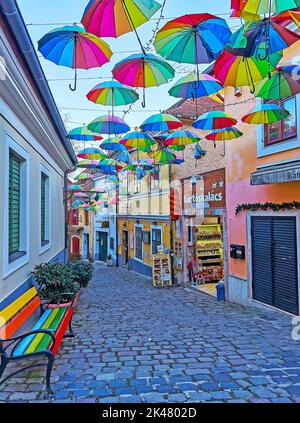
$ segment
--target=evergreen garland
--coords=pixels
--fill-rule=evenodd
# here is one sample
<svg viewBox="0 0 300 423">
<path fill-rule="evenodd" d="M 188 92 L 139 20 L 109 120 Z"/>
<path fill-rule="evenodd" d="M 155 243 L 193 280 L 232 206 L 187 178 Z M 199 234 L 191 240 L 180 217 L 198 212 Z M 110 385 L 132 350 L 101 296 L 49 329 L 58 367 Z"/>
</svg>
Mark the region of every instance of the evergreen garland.
<svg viewBox="0 0 300 423">
<path fill-rule="evenodd" d="M 236 215 L 243 211 L 255 211 L 262 210 L 283 211 L 296 209 L 300 209 L 300 202 L 294 201 L 292 202 L 287 202 L 279 204 L 279 203 L 266 202 L 266 203 L 252 203 L 239 204 L 236 208 Z"/>
</svg>

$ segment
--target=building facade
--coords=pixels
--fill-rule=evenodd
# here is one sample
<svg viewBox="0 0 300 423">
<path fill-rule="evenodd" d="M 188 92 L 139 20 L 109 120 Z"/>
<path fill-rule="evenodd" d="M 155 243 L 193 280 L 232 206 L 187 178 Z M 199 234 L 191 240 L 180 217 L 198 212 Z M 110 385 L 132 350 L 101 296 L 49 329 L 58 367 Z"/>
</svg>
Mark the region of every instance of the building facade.
<svg viewBox="0 0 300 423">
<path fill-rule="evenodd" d="M 290 117 L 284 121 L 270 126 L 239 124 L 239 129 L 245 134 L 241 139 L 226 142 L 226 187 L 228 222 L 229 254 L 227 288 L 227 296 L 230 301 L 247 305 L 265 305 L 297 315 L 299 314 L 300 272 L 300 209 L 294 202 L 300 203 L 300 95 L 282 100 L 279 104 L 290 112 Z M 255 99 L 250 93 L 248 88 L 244 87 L 239 91 L 227 87 L 225 91 L 226 104 L 236 104 L 225 108 L 227 112 L 240 119 L 257 105 L 261 103 L 261 99 Z M 295 64 L 299 60 L 300 46 L 299 42 L 286 51 L 283 63 Z"/>
<path fill-rule="evenodd" d="M 45 78 L 16 1 L 1 1 L 0 10 L 0 80 L 0 201 L 3 206 L 0 209 L 0 229 L 1 233 L 0 246 L 0 309 L 5 308 L 6 301 L 21 296 L 31 282 L 30 273 L 37 264 L 54 260 L 65 260 L 66 254 L 64 187 L 67 173 L 76 164 L 76 157 L 71 146 L 65 136 L 65 129 Z"/>
</svg>

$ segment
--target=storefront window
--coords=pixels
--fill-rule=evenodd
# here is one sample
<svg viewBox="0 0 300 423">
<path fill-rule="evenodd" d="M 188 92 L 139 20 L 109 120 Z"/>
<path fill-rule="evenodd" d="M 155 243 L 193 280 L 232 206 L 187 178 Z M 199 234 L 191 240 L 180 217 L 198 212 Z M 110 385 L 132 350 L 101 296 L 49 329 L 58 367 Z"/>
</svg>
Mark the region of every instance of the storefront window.
<svg viewBox="0 0 300 423">
<path fill-rule="evenodd" d="M 152 254 L 157 254 L 158 250 L 158 246 L 162 245 L 162 235 L 161 228 L 153 228 L 151 232 L 152 246 Z"/>
<path fill-rule="evenodd" d="M 265 145 L 271 145 L 275 143 L 285 141 L 297 137 L 297 116 L 296 97 L 292 97 L 287 99 L 276 102 L 279 106 L 287 110 L 291 114 L 288 118 L 282 121 L 269 125 L 265 125 Z"/>
<path fill-rule="evenodd" d="M 136 226 L 135 229 L 135 257 L 142 260 L 143 258 L 143 228 L 141 227 Z"/>
</svg>

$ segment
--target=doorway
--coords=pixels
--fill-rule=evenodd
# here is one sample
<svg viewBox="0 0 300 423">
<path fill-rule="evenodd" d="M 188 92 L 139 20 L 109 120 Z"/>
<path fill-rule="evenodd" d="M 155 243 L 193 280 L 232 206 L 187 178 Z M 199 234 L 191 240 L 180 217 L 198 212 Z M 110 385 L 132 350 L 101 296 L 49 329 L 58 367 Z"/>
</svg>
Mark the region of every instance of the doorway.
<svg viewBox="0 0 300 423">
<path fill-rule="evenodd" d="M 97 231 L 96 238 L 97 247 L 98 253 L 98 257 L 97 257 L 99 261 L 105 262 L 107 261 L 108 253 L 108 236 L 106 232 L 103 232 Z"/>
<path fill-rule="evenodd" d="M 89 257 L 90 245 L 90 241 L 89 234 L 85 233 L 83 233 L 83 259 L 88 259 Z"/>
<path fill-rule="evenodd" d="M 122 264 L 123 266 L 127 266 L 128 265 L 129 257 L 129 245 L 128 247 L 129 240 L 128 235 L 128 231 L 123 230 L 122 235 Z"/>
<path fill-rule="evenodd" d="M 298 279 L 297 244 L 297 228 L 296 217 L 288 217 L 259 216 L 251 218 L 252 252 L 252 279 L 253 299 L 293 314 L 299 314 Z"/>
</svg>

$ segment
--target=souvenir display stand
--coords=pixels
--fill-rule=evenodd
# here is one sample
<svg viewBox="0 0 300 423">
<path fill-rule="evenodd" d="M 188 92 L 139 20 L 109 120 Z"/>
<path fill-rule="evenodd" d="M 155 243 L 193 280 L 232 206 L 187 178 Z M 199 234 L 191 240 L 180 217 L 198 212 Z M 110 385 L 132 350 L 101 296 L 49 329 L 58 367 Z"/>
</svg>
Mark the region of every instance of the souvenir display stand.
<svg viewBox="0 0 300 423">
<path fill-rule="evenodd" d="M 170 260 L 170 256 L 169 254 L 159 253 L 161 254 L 157 254 L 153 255 L 152 269 L 153 279 L 153 286 L 155 287 L 159 287 L 172 286 L 171 265 Z"/>
<path fill-rule="evenodd" d="M 179 270 L 179 271 L 183 270 L 183 258 L 182 241 L 180 240 L 176 240 L 174 246 L 174 266 L 175 270 Z"/>
</svg>

